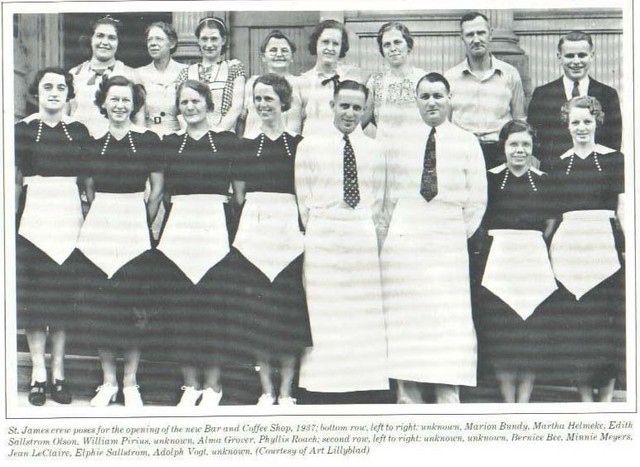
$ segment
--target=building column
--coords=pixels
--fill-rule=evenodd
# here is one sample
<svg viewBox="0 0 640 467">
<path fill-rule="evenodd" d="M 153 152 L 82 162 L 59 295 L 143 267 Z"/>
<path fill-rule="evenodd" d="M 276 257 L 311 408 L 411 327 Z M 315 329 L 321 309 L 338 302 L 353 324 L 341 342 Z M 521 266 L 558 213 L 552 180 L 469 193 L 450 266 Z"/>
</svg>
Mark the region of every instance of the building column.
<svg viewBox="0 0 640 467">
<path fill-rule="evenodd" d="M 529 71 L 529 58 L 519 46 L 519 38 L 514 32 L 514 10 L 510 9 L 497 9 L 493 10 L 479 10 L 488 17 L 490 23 L 493 28 L 493 34 L 491 44 L 491 50 L 494 55 L 517 68 L 520 74 L 526 97 L 530 99 L 531 93 L 531 81 Z"/>
</svg>

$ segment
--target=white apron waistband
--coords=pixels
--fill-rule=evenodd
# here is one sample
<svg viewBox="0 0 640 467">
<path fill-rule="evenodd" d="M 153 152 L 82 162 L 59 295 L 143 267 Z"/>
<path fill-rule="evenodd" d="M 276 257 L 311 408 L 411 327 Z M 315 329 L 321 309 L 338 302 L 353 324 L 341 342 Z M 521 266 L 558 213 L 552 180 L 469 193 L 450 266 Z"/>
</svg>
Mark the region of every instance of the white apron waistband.
<svg viewBox="0 0 640 467">
<path fill-rule="evenodd" d="M 187 195 L 173 195 L 171 198 L 171 204 L 177 204 L 185 202 L 202 202 L 204 203 L 209 202 L 213 204 L 222 203 L 228 203 L 228 196 L 224 195 L 214 194 L 189 194 Z"/>
<path fill-rule="evenodd" d="M 615 217 L 615 212 L 610 210 L 582 210 L 578 211 L 571 211 L 563 213 L 563 220 L 570 220 L 574 219 L 581 220 L 594 221 L 607 220 Z"/>
<path fill-rule="evenodd" d="M 542 232 L 537 230 L 529 230 L 507 229 L 492 229 L 488 231 L 488 235 L 494 237 L 525 237 L 536 238 L 542 236 Z"/>
<path fill-rule="evenodd" d="M 283 200 L 289 201 L 291 200 L 295 201 L 297 197 L 293 194 L 287 193 L 261 192 L 250 192 L 245 194 L 245 198 L 248 200 L 256 200 L 260 201 L 263 200 L 269 202 L 271 201 L 276 202 Z"/>
<path fill-rule="evenodd" d="M 23 186 L 38 184 L 43 185 L 62 185 L 71 183 L 76 184 L 77 182 L 77 177 L 50 176 L 38 176 L 29 176 L 23 178 Z"/>
</svg>

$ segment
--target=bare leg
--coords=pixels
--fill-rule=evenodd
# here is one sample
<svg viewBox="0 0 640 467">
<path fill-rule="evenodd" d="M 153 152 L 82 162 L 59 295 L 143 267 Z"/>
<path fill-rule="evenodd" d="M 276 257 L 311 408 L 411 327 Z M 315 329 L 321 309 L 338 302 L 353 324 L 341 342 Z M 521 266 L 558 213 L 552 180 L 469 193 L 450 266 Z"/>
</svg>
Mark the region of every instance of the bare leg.
<svg viewBox="0 0 640 467">
<path fill-rule="evenodd" d="M 593 391 L 593 389 L 591 385 L 584 383 L 582 383 L 578 385 L 578 391 L 582 402 L 594 402 Z"/>
<path fill-rule="evenodd" d="M 52 381 L 65 379 L 64 365 L 66 338 L 66 333 L 64 329 L 57 329 L 53 331 L 50 330 L 51 346 L 51 367 Z"/>
<path fill-rule="evenodd" d="M 36 382 L 47 382 L 47 375 L 45 359 L 46 334 L 46 330 L 42 329 L 28 329 L 26 332 L 32 366 L 31 386 Z"/>
<path fill-rule="evenodd" d="M 220 381 L 221 373 L 221 367 L 216 365 L 215 366 L 206 367 L 204 374 L 204 388 L 212 388 L 216 392 L 221 392 L 222 390 Z"/>
<path fill-rule="evenodd" d="M 99 353 L 101 365 L 103 373 L 103 385 L 106 384 L 113 386 L 117 386 L 116 367 L 116 361 L 115 354 L 110 350 L 100 350 Z"/>
<path fill-rule="evenodd" d="M 281 357 L 281 374 L 280 397 L 282 398 L 291 397 L 291 393 L 295 371 L 296 357 L 294 356 Z"/>
<path fill-rule="evenodd" d="M 124 366 L 123 383 L 123 387 L 136 386 L 137 384 L 137 372 L 140 360 L 141 354 L 139 348 L 133 348 L 125 351 L 124 356 Z"/>
<path fill-rule="evenodd" d="M 610 380 L 607 384 L 599 388 L 599 402 L 612 402 L 615 383 L 615 378 Z"/>
<path fill-rule="evenodd" d="M 198 379 L 198 371 L 197 367 L 193 366 L 182 366 L 181 369 L 184 385 L 186 387 L 192 387 L 198 389 L 200 386 Z"/>
<path fill-rule="evenodd" d="M 523 372 L 519 374 L 519 383 L 517 389 L 517 403 L 529 403 L 531 395 L 533 391 L 535 379 L 535 374 L 532 372 Z"/>
<path fill-rule="evenodd" d="M 424 403 L 418 384 L 418 383 L 411 381 L 397 380 L 398 387 L 397 394 L 397 402 L 404 404 L 413 404 Z"/>
<path fill-rule="evenodd" d="M 436 400 L 436 403 L 441 404 L 445 403 L 449 404 L 454 403 L 460 403 L 459 392 L 459 386 L 454 385 L 442 384 L 434 384 Z"/>
<path fill-rule="evenodd" d="M 272 368 L 269 362 L 269 359 L 262 355 L 257 355 L 256 358 L 257 365 L 259 366 L 259 376 L 261 384 L 262 390 L 262 394 L 268 394 L 275 397 L 275 388 L 274 388 L 271 376 Z"/>
<path fill-rule="evenodd" d="M 505 403 L 516 403 L 516 373 L 514 372 L 500 370 L 496 370 L 496 377 L 499 383 L 499 387 Z"/>
</svg>

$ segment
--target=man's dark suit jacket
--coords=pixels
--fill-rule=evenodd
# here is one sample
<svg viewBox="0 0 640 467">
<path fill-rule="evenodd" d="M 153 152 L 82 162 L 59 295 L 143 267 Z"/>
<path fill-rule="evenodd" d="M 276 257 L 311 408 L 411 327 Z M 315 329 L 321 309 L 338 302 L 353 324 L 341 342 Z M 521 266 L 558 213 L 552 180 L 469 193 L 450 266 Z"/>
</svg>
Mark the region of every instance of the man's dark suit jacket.
<svg viewBox="0 0 640 467">
<path fill-rule="evenodd" d="M 548 171 L 553 161 L 572 147 L 572 139 L 566 124 L 562 123 L 560 110 L 566 99 L 562 78 L 535 88 L 528 110 L 528 122 L 536 129 L 539 146 L 536 155 L 541 162 L 541 168 Z M 597 81 L 590 77 L 589 87 L 587 94 L 598 99 L 605 113 L 604 124 L 597 128 L 595 139 L 597 143 L 613 149 L 620 150 L 622 133 L 621 113 L 618 95 L 615 89 Z"/>
</svg>

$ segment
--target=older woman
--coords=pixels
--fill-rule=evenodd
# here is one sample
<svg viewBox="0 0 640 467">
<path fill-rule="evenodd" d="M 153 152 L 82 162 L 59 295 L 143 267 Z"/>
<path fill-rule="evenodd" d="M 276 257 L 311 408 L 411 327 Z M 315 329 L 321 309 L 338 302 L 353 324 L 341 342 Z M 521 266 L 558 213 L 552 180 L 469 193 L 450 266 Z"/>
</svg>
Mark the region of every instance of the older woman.
<svg viewBox="0 0 640 467">
<path fill-rule="evenodd" d="M 229 46 L 229 32 L 226 24 L 221 18 L 213 16 L 201 19 L 196 28 L 195 33 L 202 56 L 201 62 L 191 65 L 180 73 L 178 81 L 182 83 L 188 79 L 206 83 L 211 91 L 213 106 L 208 115 L 208 120 L 211 128 L 216 131 L 235 131 L 237 121 L 242 111 L 245 81 L 245 70 L 243 64 L 236 59 L 227 60 L 222 58 Z"/>
<path fill-rule="evenodd" d="M 384 23 L 378 32 L 377 39 L 379 50 L 384 59 L 384 71 L 372 74 L 367 84 L 370 91 L 367 106 L 363 120 L 363 127 L 372 124 L 377 130 L 376 139 L 385 142 L 399 138 L 399 132 L 405 129 L 409 129 L 414 124 L 420 124 L 422 121 L 416 105 L 415 90 L 418 81 L 427 72 L 411 65 L 410 59 L 414 44 L 413 36 L 404 24 L 397 22 Z M 401 147 L 399 144 L 393 147 Z"/>
<path fill-rule="evenodd" d="M 140 87 L 125 77 L 117 75 L 103 78 L 94 103 L 108 118 L 108 131 L 94 143 L 90 162 L 91 182 L 86 192 L 91 206 L 78 240 L 78 247 L 91 263 L 83 274 L 85 297 L 81 304 L 79 326 L 91 345 L 98 348 L 103 372 L 103 383 L 98 387 L 96 396 L 90 401 L 92 406 L 106 406 L 115 399 L 118 389 L 116 374 L 116 351 L 122 350 L 124 355 L 123 395 L 126 406 L 142 406 L 142 401 L 136 378 L 141 348 L 149 326 L 151 292 L 151 277 L 154 269 L 150 248 L 149 224 L 156 216 L 162 195 L 163 185 L 163 157 L 159 156 L 160 139 L 154 132 L 134 125 L 131 120 L 144 103 L 144 94 Z M 147 178 L 151 185 L 151 192 L 145 207 L 143 195 Z"/>
<path fill-rule="evenodd" d="M 480 293 L 480 309 L 477 313 L 477 327 L 481 348 L 494 368 L 504 401 L 524 403 L 529 401 L 535 379 L 535 371 L 540 365 L 540 353 L 545 337 L 544 321 L 539 318 L 538 309 L 545 306 L 545 302 L 557 288 L 542 232 L 549 233 L 547 176 L 532 166 L 532 157 L 535 141 L 533 128 L 524 122 L 515 120 L 504 125 L 499 136 L 500 147 L 504 150 L 506 162 L 488 171 L 488 205 L 483 221 L 483 229 L 488 232 L 490 247 Z"/>
<path fill-rule="evenodd" d="M 119 20 L 108 15 L 91 23 L 91 44 L 92 55 L 90 59 L 74 67 L 70 71 L 74 78 L 75 98 L 70 101 L 69 113 L 72 117 L 85 125 L 93 137 L 98 137 L 103 135 L 107 129 L 108 123 L 94 103 L 95 95 L 98 90 L 102 76 L 111 76 L 120 75 L 130 79 L 135 79 L 135 71 L 116 58 L 116 53 L 118 48 L 121 25 Z"/>
<path fill-rule="evenodd" d="M 352 80 L 364 84 L 368 76 L 359 68 L 340 64 L 340 59 L 345 58 L 349 48 L 348 36 L 345 25 L 335 20 L 324 20 L 316 26 L 309 39 L 308 48 L 310 54 L 316 57 L 316 62 L 314 67 L 301 75 L 304 80 L 303 96 L 304 108 L 303 136 L 315 132 L 321 133 L 332 126 L 333 115 L 329 104 L 333 98 L 335 86 L 342 80 Z"/>
<path fill-rule="evenodd" d="M 180 127 L 177 117 L 177 110 L 175 106 L 176 98 L 176 90 L 178 83 L 178 75 L 187 66 L 174 61 L 170 55 L 177 49 L 178 39 L 177 34 L 173 26 L 164 22 L 154 22 L 146 28 L 147 50 L 153 62 L 136 70 L 140 83 L 144 86 L 147 93 L 145 103 L 145 126 L 162 136 L 178 131 Z"/>
<path fill-rule="evenodd" d="M 550 254 L 556 278 L 562 284 L 554 328 L 557 332 L 555 361 L 559 363 L 564 376 L 577 384 L 582 401 L 589 402 L 594 401 L 594 389 L 597 389 L 597 400 L 605 402 L 612 400 L 616 377 L 624 370 L 625 326 L 624 270 L 621 251 L 622 232 L 617 228 L 616 219 L 622 217 L 621 204 L 624 193 L 624 157 L 620 152 L 595 143 L 596 128 L 603 123 L 604 116 L 601 105 L 596 98 L 586 96 L 574 98 L 562 107 L 562 117 L 572 137 L 573 147 L 560 156 L 550 175 L 553 186 L 553 206 L 561 222 L 552 240 Z"/>
<path fill-rule="evenodd" d="M 302 125 L 302 99 L 301 78 L 291 75 L 290 68 L 296 48 L 289 38 L 279 30 L 272 30 L 265 38 L 260 46 L 261 58 L 267 72 L 286 78 L 292 88 L 292 98 L 288 110 L 282 112 L 282 118 L 286 129 L 292 134 L 300 134 Z M 243 135 L 246 138 L 252 139 L 261 134 L 261 120 L 256 111 L 253 96 L 253 89 L 255 81 L 258 76 L 252 76 L 247 82 L 245 91 L 244 112 L 246 114 Z"/>
<path fill-rule="evenodd" d="M 293 134 L 285 127 L 283 113 L 288 111 L 293 100 L 292 89 L 287 79 L 275 74 L 266 74 L 255 79 L 252 92 L 256 112 L 261 120 L 260 134 L 252 139 L 243 139 L 239 155 L 233 166 L 234 199 L 238 207 L 244 205 L 238 231 L 234 243 L 235 262 L 233 284 L 237 285 L 235 295 L 240 305 L 230 316 L 236 317 L 237 329 L 241 329 L 244 343 L 254 355 L 259 368 L 262 392 L 257 405 L 272 405 L 277 401 L 279 405 L 293 405 L 292 389 L 297 358 L 304 349 L 312 344 L 302 280 L 303 235 L 300 231 L 294 184 L 295 153 L 301 136 Z M 271 369 L 276 365 L 281 377 L 279 391 L 274 388 Z"/>
<path fill-rule="evenodd" d="M 221 355 L 224 349 L 225 329 L 223 325 L 224 289 L 228 274 L 224 259 L 229 251 L 229 238 L 224 206 L 231 181 L 229 174 L 231 159 L 235 153 L 236 139 L 232 132 L 212 132 L 207 120 L 207 114 L 214 106 L 207 84 L 187 79 L 178 89 L 175 105 L 186 123 L 186 130 L 166 137 L 163 141 L 167 159 L 165 172 L 168 216 L 158 247 L 164 256 L 160 274 L 158 295 L 163 301 L 163 321 L 167 337 L 165 345 L 166 359 L 180 364 L 184 382 L 179 407 L 195 406 L 198 402 L 201 408 L 210 408 L 218 405 L 222 397 L 221 376 Z"/>
<path fill-rule="evenodd" d="M 50 390 L 51 396 L 57 403 L 70 404 L 72 397 L 65 379 L 64 364 L 66 329 L 74 323 L 74 292 L 79 253 L 75 249 L 83 218 L 77 179 L 86 173 L 85 154 L 90 137 L 85 126 L 62 114 L 67 101 L 74 97 L 73 80 L 71 75 L 60 68 L 51 67 L 39 71 L 28 91 L 38 99 L 38 112 L 19 122 L 15 128 L 16 191 L 18 201 L 24 193 L 24 204 L 17 237 L 17 315 L 18 327 L 25 327 L 32 364 L 32 375 L 28 400 L 33 405 L 39 406 L 45 403 L 48 378 L 45 362 L 45 348 L 48 328 L 51 341 L 51 369 Z"/>
</svg>

